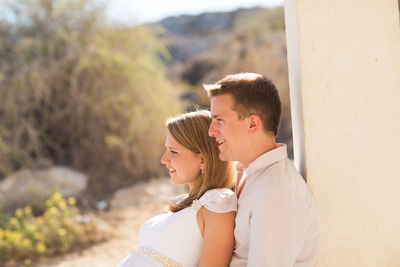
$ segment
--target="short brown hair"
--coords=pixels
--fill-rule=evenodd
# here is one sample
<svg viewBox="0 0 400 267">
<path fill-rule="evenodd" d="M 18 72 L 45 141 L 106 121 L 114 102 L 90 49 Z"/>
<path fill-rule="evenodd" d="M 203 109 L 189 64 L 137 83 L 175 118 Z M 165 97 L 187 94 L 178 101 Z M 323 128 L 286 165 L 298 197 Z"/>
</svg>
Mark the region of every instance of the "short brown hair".
<svg viewBox="0 0 400 267">
<path fill-rule="evenodd" d="M 281 103 L 277 89 L 271 80 L 264 76 L 254 73 L 241 73 L 237 74 L 229 75 L 214 84 L 203 85 L 207 91 L 210 98 L 218 95 L 227 94 L 232 95 L 235 103 L 231 109 L 237 112 L 240 120 L 253 114 L 257 114 L 261 119 L 265 132 L 273 132 L 275 136 L 277 136 L 280 122 L 281 112 Z"/>
<path fill-rule="evenodd" d="M 173 118 L 168 119 L 166 123 L 167 128 L 172 137 L 180 144 L 194 153 L 198 153 L 202 154 L 204 161 L 204 173 L 201 175 L 199 169 L 199 176 L 193 188 L 187 197 L 177 203 L 172 203 L 169 207 L 170 211 L 175 212 L 187 207 L 191 205 L 194 200 L 198 199 L 208 190 L 216 188 L 226 188 L 233 189 L 235 181 L 234 176 L 234 170 L 231 162 L 223 161 L 219 160 L 219 152 L 215 138 L 210 137 L 208 134 L 208 130 L 211 123 L 211 116 L 209 111 L 205 110 L 200 110 L 192 112 L 179 115 Z"/>
</svg>

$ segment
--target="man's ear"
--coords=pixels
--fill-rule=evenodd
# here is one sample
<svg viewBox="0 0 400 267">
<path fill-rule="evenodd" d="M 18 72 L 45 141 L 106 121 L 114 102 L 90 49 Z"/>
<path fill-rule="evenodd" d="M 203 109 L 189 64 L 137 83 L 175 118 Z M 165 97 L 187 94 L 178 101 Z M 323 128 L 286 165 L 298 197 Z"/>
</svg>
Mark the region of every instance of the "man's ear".
<svg viewBox="0 0 400 267">
<path fill-rule="evenodd" d="M 261 119 L 257 114 L 253 114 L 248 117 L 249 123 L 249 131 L 250 133 L 254 133 L 256 132 L 262 127 L 261 123 Z"/>
</svg>

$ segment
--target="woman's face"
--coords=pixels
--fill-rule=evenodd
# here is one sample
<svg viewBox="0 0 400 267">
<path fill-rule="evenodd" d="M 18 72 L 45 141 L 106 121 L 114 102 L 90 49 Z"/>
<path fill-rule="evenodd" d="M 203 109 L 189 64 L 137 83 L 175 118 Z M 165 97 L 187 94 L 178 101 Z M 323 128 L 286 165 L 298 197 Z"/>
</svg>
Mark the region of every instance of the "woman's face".
<svg viewBox="0 0 400 267">
<path fill-rule="evenodd" d="M 169 132 L 166 137 L 166 147 L 167 149 L 161 159 L 161 163 L 167 167 L 171 180 L 171 184 L 187 184 L 191 190 L 193 188 L 194 184 L 200 173 L 200 169 L 202 166 L 203 159 L 201 154 L 197 154 L 191 151 L 180 144 L 174 139 Z"/>
</svg>

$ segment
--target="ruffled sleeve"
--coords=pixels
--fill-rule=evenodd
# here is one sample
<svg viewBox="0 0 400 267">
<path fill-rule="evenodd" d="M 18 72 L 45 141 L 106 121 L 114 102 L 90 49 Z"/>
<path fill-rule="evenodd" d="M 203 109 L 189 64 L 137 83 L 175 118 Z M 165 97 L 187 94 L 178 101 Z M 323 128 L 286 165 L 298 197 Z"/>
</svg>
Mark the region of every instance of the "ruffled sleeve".
<svg viewBox="0 0 400 267">
<path fill-rule="evenodd" d="M 224 188 L 220 188 L 214 189 L 209 190 L 205 193 L 203 195 L 197 202 L 209 210 L 218 213 L 224 213 L 232 211 L 237 211 L 237 199 L 236 195 L 232 190 Z"/>
</svg>

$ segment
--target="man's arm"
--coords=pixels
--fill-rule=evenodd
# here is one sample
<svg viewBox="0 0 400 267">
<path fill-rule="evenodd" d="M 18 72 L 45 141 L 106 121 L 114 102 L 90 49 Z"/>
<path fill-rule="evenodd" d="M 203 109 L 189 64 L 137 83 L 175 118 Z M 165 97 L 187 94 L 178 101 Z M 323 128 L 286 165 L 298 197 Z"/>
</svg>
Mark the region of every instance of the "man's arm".
<svg viewBox="0 0 400 267">
<path fill-rule="evenodd" d="M 307 230 L 307 209 L 304 204 L 298 201 L 298 196 L 289 189 L 281 185 L 274 185 L 262 193 L 254 205 L 250 221 L 250 232 L 248 266 L 294 267 L 293 266 L 305 241 Z"/>
</svg>

